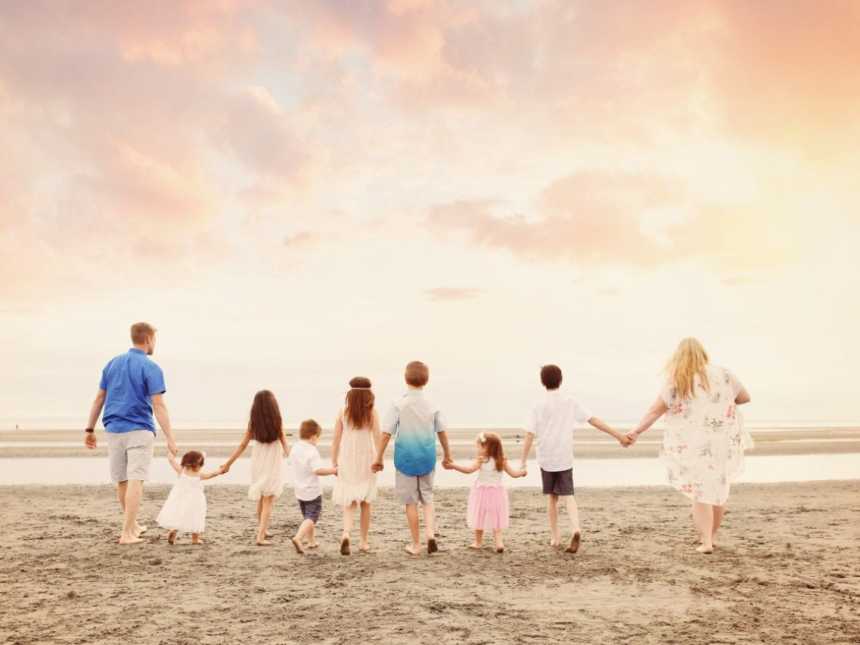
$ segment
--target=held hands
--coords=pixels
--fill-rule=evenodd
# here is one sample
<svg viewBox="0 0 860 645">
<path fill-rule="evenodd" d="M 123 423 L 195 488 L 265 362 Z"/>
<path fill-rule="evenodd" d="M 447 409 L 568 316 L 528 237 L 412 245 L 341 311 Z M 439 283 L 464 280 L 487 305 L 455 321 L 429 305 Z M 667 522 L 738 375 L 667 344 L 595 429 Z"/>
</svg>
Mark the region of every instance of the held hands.
<svg viewBox="0 0 860 645">
<path fill-rule="evenodd" d="M 169 437 L 167 440 L 167 449 L 171 455 L 176 456 L 178 452 L 177 444 L 173 438 Z"/>
<path fill-rule="evenodd" d="M 229 472 L 231 465 L 228 463 L 224 463 L 218 469 L 221 474 L 225 474 Z"/>
<path fill-rule="evenodd" d="M 371 466 L 371 470 L 374 474 L 375 473 L 381 472 L 384 468 L 384 464 L 380 460 L 376 460 Z"/>
<path fill-rule="evenodd" d="M 450 458 L 444 458 L 442 462 L 443 469 L 450 470 L 454 469 L 454 463 L 452 459 Z"/>
<path fill-rule="evenodd" d="M 627 447 L 628 446 L 633 445 L 636 441 L 637 440 L 639 435 L 635 432 L 631 432 L 626 435 L 625 436 L 628 441 Z"/>
<path fill-rule="evenodd" d="M 616 437 L 619 442 L 621 446 L 626 448 L 630 446 L 633 442 L 628 435 L 622 435 L 620 434 Z"/>
</svg>

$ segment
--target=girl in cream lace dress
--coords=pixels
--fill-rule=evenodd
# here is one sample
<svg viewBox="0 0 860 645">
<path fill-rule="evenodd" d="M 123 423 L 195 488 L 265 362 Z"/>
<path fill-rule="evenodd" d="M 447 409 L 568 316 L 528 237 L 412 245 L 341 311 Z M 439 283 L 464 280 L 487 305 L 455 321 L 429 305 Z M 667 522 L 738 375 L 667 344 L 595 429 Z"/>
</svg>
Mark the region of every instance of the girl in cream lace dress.
<svg viewBox="0 0 860 645">
<path fill-rule="evenodd" d="M 752 447 L 751 437 L 744 429 L 736 406 L 749 402 L 750 398 L 744 387 L 731 372 L 723 368 L 709 364 L 707 355 L 697 339 L 688 338 L 682 341 L 668 366 L 668 380 L 659 397 L 639 424 L 628 436 L 634 440 L 665 413 L 666 420 L 661 457 L 666 465 L 669 483 L 692 501 L 694 522 L 701 538 L 700 553 L 713 552 L 713 540 L 721 523 L 731 483 L 743 470 L 744 449 Z"/>
<path fill-rule="evenodd" d="M 355 377 L 350 382 L 350 389 L 347 394 L 344 408 L 336 420 L 332 448 L 332 464 L 338 468 L 332 500 L 343 508 L 343 531 L 340 550 L 343 555 L 350 554 L 350 538 L 355 510 L 360 507 L 360 549 L 363 553 L 369 550 L 368 538 L 371 515 L 371 504 L 375 501 L 377 494 L 376 474 L 371 469 L 380 440 L 380 423 L 373 404 L 375 400 L 369 378 Z"/>
</svg>

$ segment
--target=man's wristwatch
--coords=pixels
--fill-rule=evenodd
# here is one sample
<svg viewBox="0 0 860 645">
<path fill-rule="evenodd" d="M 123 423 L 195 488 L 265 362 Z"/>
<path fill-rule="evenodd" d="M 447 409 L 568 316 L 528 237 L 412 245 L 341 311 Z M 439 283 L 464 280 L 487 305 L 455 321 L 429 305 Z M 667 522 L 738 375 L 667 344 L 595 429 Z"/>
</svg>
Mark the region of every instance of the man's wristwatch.
<svg viewBox="0 0 860 645">
<path fill-rule="evenodd" d="M 86 428 L 85 431 L 85 433 L 94 433 L 94 428 Z"/>
</svg>

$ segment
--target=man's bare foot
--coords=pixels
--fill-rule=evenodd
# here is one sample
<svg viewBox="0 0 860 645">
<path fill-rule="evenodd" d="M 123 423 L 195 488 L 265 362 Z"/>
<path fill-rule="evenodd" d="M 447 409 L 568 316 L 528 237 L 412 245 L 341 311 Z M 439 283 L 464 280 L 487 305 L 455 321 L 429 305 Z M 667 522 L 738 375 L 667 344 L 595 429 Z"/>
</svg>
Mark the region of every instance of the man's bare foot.
<svg viewBox="0 0 860 645">
<path fill-rule="evenodd" d="M 267 540 L 257 540 L 256 543 L 257 546 L 264 546 L 266 547 L 274 545 L 271 541 Z"/>
<path fill-rule="evenodd" d="M 696 549 L 697 552 L 703 554 L 712 554 L 714 549 L 713 550 L 713 546 L 699 545 Z"/>
<path fill-rule="evenodd" d="M 438 545 L 435 536 L 427 539 L 427 550 L 428 554 L 432 554 L 438 552 Z"/>
<path fill-rule="evenodd" d="M 579 549 L 581 541 L 581 535 L 579 531 L 576 531 L 573 535 L 568 546 L 565 550 L 565 552 L 570 553 L 577 553 Z"/>
<path fill-rule="evenodd" d="M 174 545 L 176 541 L 177 534 L 177 530 L 172 530 L 170 531 L 169 531 L 167 536 L 167 540 L 170 545 Z"/>
<path fill-rule="evenodd" d="M 474 543 L 470 544 L 468 548 L 474 550 L 478 550 L 482 549 L 482 544 L 477 543 L 473 542 Z"/>
<path fill-rule="evenodd" d="M 303 547 L 301 543 L 296 537 L 292 537 L 291 540 L 298 554 L 304 554 L 305 552 Z"/>
<path fill-rule="evenodd" d="M 420 553 L 420 545 L 409 545 L 405 546 L 405 551 L 409 554 L 414 556 L 418 556 Z"/>
<path fill-rule="evenodd" d="M 143 540 L 135 535 L 129 536 L 123 535 L 118 539 L 118 544 L 123 545 L 127 545 L 138 544 L 143 542 Z"/>
<path fill-rule="evenodd" d="M 350 555 L 350 540 L 348 536 L 344 536 L 341 541 L 340 546 L 340 554 L 344 556 Z"/>
</svg>

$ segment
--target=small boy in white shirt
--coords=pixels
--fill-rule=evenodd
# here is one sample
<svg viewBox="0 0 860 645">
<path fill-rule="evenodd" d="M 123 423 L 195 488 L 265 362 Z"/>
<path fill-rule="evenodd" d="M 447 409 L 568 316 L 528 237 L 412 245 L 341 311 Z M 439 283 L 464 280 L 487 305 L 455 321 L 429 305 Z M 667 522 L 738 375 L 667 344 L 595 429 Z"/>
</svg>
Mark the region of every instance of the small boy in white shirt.
<svg viewBox="0 0 860 645">
<path fill-rule="evenodd" d="M 293 465 L 295 482 L 294 488 L 303 518 L 296 534 L 291 540 L 297 552 L 303 554 L 306 548 L 318 548 L 315 538 L 315 526 L 319 519 L 322 509 L 322 492 L 318 476 L 337 475 L 337 468 L 324 466 L 317 447 L 322 430 L 318 423 L 313 419 L 302 421 L 299 432 L 300 440 L 293 446 L 290 456 Z"/>
<path fill-rule="evenodd" d="M 562 370 L 557 365 L 545 365 L 540 372 L 541 381 L 547 391 L 547 399 L 535 407 L 527 424 L 521 465 L 521 469 L 525 469 L 533 440 L 537 437 L 537 460 L 541 470 L 543 493 L 548 496 L 547 510 L 551 533 L 551 546 L 560 547 L 560 533 L 558 525 L 558 497 L 565 497 L 572 533 L 566 552 L 576 553 L 580 547 L 581 535 L 577 504 L 575 500 L 572 469 L 573 461 L 573 432 L 575 424 L 587 422 L 595 428 L 613 436 L 621 445 L 626 446 L 631 442 L 626 436 L 610 427 L 600 419 L 594 416 L 574 398 L 559 391 L 562 380 Z"/>
</svg>

